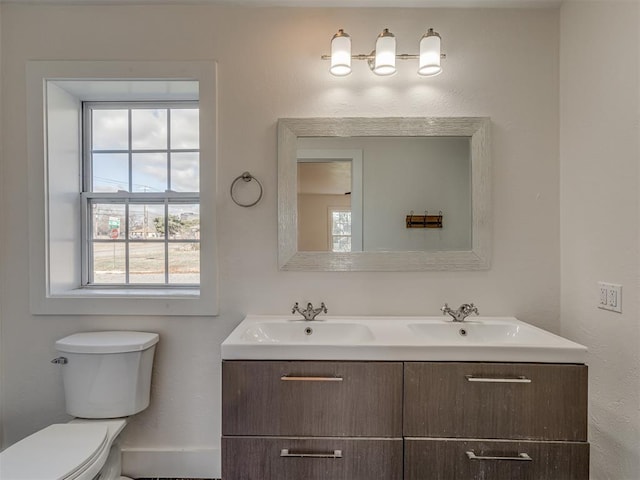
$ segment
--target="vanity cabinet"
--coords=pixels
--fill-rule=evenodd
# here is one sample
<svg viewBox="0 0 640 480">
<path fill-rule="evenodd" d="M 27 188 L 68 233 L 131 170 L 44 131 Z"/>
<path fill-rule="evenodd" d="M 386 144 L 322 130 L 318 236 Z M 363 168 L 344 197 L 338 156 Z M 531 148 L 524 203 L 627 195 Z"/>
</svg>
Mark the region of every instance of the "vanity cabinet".
<svg viewBox="0 0 640 480">
<path fill-rule="evenodd" d="M 222 442 L 223 457 L 223 480 L 402 480 L 403 460 L 403 440 L 399 438 L 334 438 L 284 437 L 223 437 Z"/>
<path fill-rule="evenodd" d="M 587 441 L 587 367 L 583 365 L 558 364 L 447 362 L 285 361 L 223 361 L 222 480 L 487 480 L 588 480 L 589 448 Z"/>
<path fill-rule="evenodd" d="M 237 361 L 224 361 L 223 366 L 222 473 L 225 480 L 402 480 L 403 447 L 402 428 L 403 362 Z"/>
<path fill-rule="evenodd" d="M 537 440 L 586 441 L 587 431 L 587 366 L 581 365 L 474 363 L 406 362 L 405 369 L 404 436 L 417 437 L 491 438 Z"/>
<path fill-rule="evenodd" d="M 405 480 L 505 479 L 532 480 L 588 480 L 589 448 L 587 441 L 587 367 L 583 365 L 555 364 L 406 362 L 404 368 L 404 394 Z"/>
<path fill-rule="evenodd" d="M 580 442 L 560 442 L 448 439 L 405 438 L 405 467 L 404 476 L 405 480 L 589 480 L 589 451 L 588 444 Z"/>
</svg>

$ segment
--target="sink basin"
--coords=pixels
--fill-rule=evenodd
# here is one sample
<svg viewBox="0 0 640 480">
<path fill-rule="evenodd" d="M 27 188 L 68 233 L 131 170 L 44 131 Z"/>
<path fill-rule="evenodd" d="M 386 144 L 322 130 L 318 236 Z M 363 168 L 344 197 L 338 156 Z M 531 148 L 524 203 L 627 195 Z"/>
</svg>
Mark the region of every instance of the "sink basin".
<svg viewBox="0 0 640 480">
<path fill-rule="evenodd" d="M 375 338 L 370 328 L 365 325 L 360 324 L 336 322 L 329 323 L 320 321 L 291 321 L 278 323 L 257 323 L 250 326 L 242 333 L 242 339 L 259 343 L 294 344 L 351 344 L 371 341 Z"/>
<path fill-rule="evenodd" d="M 585 363 L 587 348 L 512 317 L 473 317 L 464 322 L 453 322 L 444 317 L 356 316 L 323 316 L 313 321 L 304 321 L 294 316 L 260 315 L 248 315 L 225 340 L 221 347 L 223 360 L 321 360 L 370 361 L 448 361 L 566 363 Z"/>
<path fill-rule="evenodd" d="M 420 323 L 411 323 L 407 325 L 411 331 L 425 340 L 431 340 L 437 342 L 445 342 L 451 344 L 471 344 L 469 343 L 500 345 L 504 344 L 517 345 L 515 344 L 527 345 L 536 344 L 541 345 L 548 341 L 547 335 L 549 333 L 523 323 L 497 323 L 489 321 L 477 321 L 437 323 L 430 322 Z"/>
</svg>

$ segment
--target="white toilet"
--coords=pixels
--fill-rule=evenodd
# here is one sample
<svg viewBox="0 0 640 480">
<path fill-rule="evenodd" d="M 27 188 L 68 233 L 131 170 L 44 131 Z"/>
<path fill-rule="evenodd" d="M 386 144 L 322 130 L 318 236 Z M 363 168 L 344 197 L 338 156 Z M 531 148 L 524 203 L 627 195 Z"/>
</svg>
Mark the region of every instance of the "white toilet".
<svg viewBox="0 0 640 480">
<path fill-rule="evenodd" d="M 149 405 L 151 375 L 155 346 L 159 339 L 158 333 L 123 331 L 106 331 L 75 334 L 56 341 L 56 349 L 63 355 L 52 361 L 62 365 L 66 405 L 66 411 L 77 418 L 68 423 L 50 425 L 15 444 L 0 453 L 0 480 L 126 480 L 121 474 L 121 458 L 119 445 L 116 439 L 127 423 L 126 418 L 143 410 Z"/>
</svg>

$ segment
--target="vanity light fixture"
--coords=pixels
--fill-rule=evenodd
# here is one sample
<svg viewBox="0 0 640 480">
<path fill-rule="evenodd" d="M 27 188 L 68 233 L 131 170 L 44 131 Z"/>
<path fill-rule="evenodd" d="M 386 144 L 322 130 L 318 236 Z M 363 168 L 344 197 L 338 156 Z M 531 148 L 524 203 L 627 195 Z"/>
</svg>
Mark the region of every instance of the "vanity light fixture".
<svg viewBox="0 0 640 480">
<path fill-rule="evenodd" d="M 418 74 L 424 76 L 434 76 L 442 72 L 441 63 L 441 59 L 443 56 L 441 53 L 441 36 L 431 28 L 429 28 L 426 34 L 420 39 L 420 49 Z"/>
<path fill-rule="evenodd" d="M 374 58 L 369 63 L 370 67 L 375 74 L 382 76 L 392 75 L 396 73 L 396 68 L 395 64 L 396 56 L 396 38 L 386 27 L 376 40 L 376 48 L 372 54 Z"/>
<path fill-rule="evenodd" d="M 396 59 L 407 60 L 418 60 L 419 64 L 417 73 L 422 76 L 435 76 L 442 72 L 441 59 L 447 56 L 441 52 L 441 36 L 431 27 L 422 37 L 419 43 L 419 54 L 396 54 L 396 40 L 395 35 L 385 28 L 377 38 L 375 48 L 369 55 L 363 54 L 351 55 L 351 37 L 341 29 L 331 38 L 331 55 L 322 55 L 322 60 L 331 60 L 330 73 L 335 76 L 348 76 L 351 72 L 351 60 L 366 60 L 373 73 L 382 76 L 389 76 L 396 73 Z"/>
<path fill-rule="evenodd" d="M 331 43 L 331 61 L 330 72 L 335 76 L 345 76 L 351 74 L 351 39 L 349 35 L 345 33 L 343 29 L 339 29 L 337 33 L 333 37 Z"/>
</svg>

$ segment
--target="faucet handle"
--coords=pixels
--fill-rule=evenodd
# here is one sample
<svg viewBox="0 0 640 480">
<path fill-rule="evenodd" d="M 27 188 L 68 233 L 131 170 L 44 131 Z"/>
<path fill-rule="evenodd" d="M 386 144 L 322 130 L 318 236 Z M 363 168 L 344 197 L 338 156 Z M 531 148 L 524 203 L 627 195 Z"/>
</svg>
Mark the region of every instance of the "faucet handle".
<svg viewBox="0 0 640 480">
<path fill-rule="evenodd" d="M 297 311 L 299 311 L 299 304 L 297 301 L 292 308 L 291 314 L 292 312 L 292 314 L 296 312 Z"/>
<path fill-rule="evenodd" d="M 450 308 L 446 302 L 440 309 L 442 311 L 443 315 L 445 315 L 450 312 Z"/>
<path fill-rule="evenodd" d="M 328 312 L 327 307 L 326 307 L 324 302 L 321 302 L 320 309 L 322 311 L 326 314 Z"/>
</svg>

